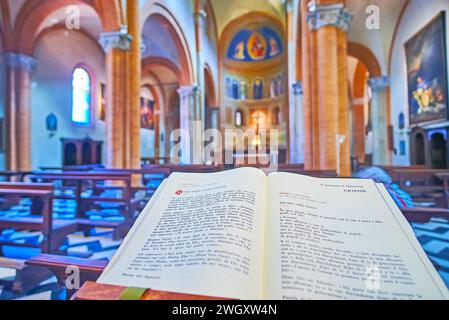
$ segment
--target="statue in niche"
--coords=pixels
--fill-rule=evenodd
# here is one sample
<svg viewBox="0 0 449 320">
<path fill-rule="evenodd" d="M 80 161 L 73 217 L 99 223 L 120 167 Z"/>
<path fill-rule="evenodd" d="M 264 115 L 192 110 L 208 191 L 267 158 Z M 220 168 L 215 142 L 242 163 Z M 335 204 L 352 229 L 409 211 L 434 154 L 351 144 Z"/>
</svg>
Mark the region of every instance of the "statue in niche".
<svg viewBox="0 0 449 320">
<path fill-rule="evenodd" d="M 244 116 L 243 115 L 243 111 L 239 109 L 238 109 L 235 114 L 235 126 L 238 127 L 242 127 L 244 124 L 243 120 Z"/>
<path fill-rule="evenodd" d="M 263 81 L 260 79 L 256 79 L 254 83 L 253 90 L 253 95 L 255 100 L 259 100 L 263 99 L 263 94 L 264 96 L 263 89 Z"/>
<path fill-rule="evenodd" d="M 279 76 L 277 80 L 277 95 L 280 96 L 284 94 L 284 88 L 283 77 L 281 76 Z"/>
<path fill-rule="evenodd" d="M 275 98 L 277 95 L 277 84 L 275 78 L 272 78 L 270 81 L 270 98 Z"/>
<path fill-rule="evenodd" d="M 247 98 L 248 85 L 247 82 L 242 80 L 240 83 L 240 99 L 242 100 L 246 100 Z"/>
<path fill-rule="evenodd" d="M 236 100 L 238 100 L 240 95 L 240 86 L 239 81 L 234 79 L 233 81 L 232 88 L 232 98 Z"/>
</svg>

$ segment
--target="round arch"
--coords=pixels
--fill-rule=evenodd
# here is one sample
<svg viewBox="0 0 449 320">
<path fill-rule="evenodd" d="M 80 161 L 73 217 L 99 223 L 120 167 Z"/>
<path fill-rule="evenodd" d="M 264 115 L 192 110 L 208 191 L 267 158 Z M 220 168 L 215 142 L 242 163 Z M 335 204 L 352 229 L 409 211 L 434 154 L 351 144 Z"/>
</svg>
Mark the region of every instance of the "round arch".
<svg viewBox="0 0 449 320">
<path fill-rule="evenodd" d="M 177 79 L 180 83 L 184 83 L 187 79 L 185 79 L 185 75 L 175 63 L 168 59 L 163 57 L 149 57 L 142 60 L 142 74 L 147 73 L 149 72 L 156 67 L 164 66 L 175 74 Z"/>
<path fill-rule="evenodd" d="M 364 97 L 366 92 L 367 80 L 368 80 L 366 75 L 369 71 L 364 62 L 359 60 L 358 61 L 355 71 L 352 92 L 353 93 L 352 97 L 356 99 Z"/>
<path fill-rule="evenodd" d="M 121 25 L 121 20 L 120 7 L 116 0 L 111 4 L 111 0 L 31 0 L 26 2 L 20 11 L 16 20 L 14 27 L 15 42 L 13 46 L 17 51 L 31 55 L 37 38 L 36 30 L 38 30 L 41 23 L 52 13 L 61 8 L 73 5 L 81 5 L 83 4 L 91 6 L 97 13 L 101 22 L 104 31 L 114 31 L 119 29 Z"/>
<path fill-rule="evenodd" d="M 36 47 L 42 39 L 53 32 L 64 30 L 65 32 L 66 28 L 64 26 L 60 25 L 55 25 L 45 29 L 37 35 L 36 39 L 33 43 L 32 52 L 34 52 L 36 48 Z M 81 34 L 88 39 L 91 40 L 92 44 L 96 47 L 102 52 L 104 52 L 104 51 L 100 44 L 92 35 L 85 31 L 81 29 L 76 32 Z"/>
<path fill-rule="evenodd" d="M 153 95 L 153 96 L 157 97 L 157 102 L 155 97 L 155 100 L 159 105 L 159 109 L 162 110 L 165 108 L 165 103 L 166 99 L 162 84 L 159 78 L 154 72 L 149 69 L 151 68 L 144 68 L 142 69 L 146 72 L 142 72 L 142 87 L 145 87 L 149 89 Z"/>
<path fill-rule="evenodd" d="M 352 108 L 351 112 L 352 118 L 352 154 L 362 163 L 366 161 L 366 149 L 365 142 L 366 130 L 365 125 L 367 121 L 365 114 L 365 103 L 367 83 L 367 77 L 368 69 L 362 61 L 358 60 L 354 75 L 352 92 L 351 96 L 352 100 Z"/>
<path fill-rule="evenodd" d="M 144 83 L 142 86 L 142 88 L 144 88 L 148 89 L 151 93 L 154 99 L 155 105 L 155 109 L 158 110 L 160 109 L 160 103 L 161 99 L 160 98 L 159 93 L 155 88 L 154 86 L 148 83 Z"/>
<path fill-rule="evenodd" d="M 215 11 L 212 5 L 210 0 L 195 0 L 195 2 L 194 6 L 195 12 L 205 11 L 207 14 L 207 21 L 211 21 L 211 25 L 213 33 L 214 38 L 218 41 L 219 36 L 217 23 Z"/>
<path fill-rule="evenodd" d="M 156 1 L 148 1 L 141 10 L 141 34 L 147 20 L 151 17 L 158 19 L 163 25 L 167 26 L 167 29 L 172 36 L 180 58 L 180 64 L 179 68 L 181 72 L 180 83 L 182 85 L 186 85 L 194 83 L 194 72 L 191 51 L 183 31 L 174 15 L 164 6 L 160 3 Z"/>
<path fill-rule="evenodd" d="M 206 62 L 204 70 L 205 76 L 205 87 L 207 94 L 208 101 L 205 103 L 209 106 L 218 106 L 218 98 L 216 92 L 216 82 L 214 81 L 214 77 L 210 67 Z"/>
<path fill-rule="evenodd" d="M 348 42 L 348 55 L 355 58 L 364 63 L 369 72 L 372 77 L 378 77 L 382 76 L 382 72 L 381 67 L 376 57 L 372 51 L 368 48 L 358 43 L 352 42 Z"/>
</svg>

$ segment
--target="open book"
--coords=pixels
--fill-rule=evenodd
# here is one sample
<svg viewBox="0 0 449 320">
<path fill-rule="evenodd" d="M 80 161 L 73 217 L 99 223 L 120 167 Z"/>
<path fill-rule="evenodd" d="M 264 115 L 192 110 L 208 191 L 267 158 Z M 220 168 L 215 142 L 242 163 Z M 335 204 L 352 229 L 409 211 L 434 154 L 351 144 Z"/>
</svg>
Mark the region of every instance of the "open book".
<svg viewBox="0 0 449 320">
<path fill-rule="evenodd" d="M 262 171 L 252 168 L 244 168 L 224 172 L 207 174 L 176 173 L 172 175 L 162 184 L 140 216 L 99 280 L 100 283 L 181 293 L 239 299 L 449 299 L 449 292 L 415 238 L 411 228 L 383 186 L 368 180 L 338 179 L 321 179 L 285 173 L 274 173 L 267 176 Z"/>
</svg>

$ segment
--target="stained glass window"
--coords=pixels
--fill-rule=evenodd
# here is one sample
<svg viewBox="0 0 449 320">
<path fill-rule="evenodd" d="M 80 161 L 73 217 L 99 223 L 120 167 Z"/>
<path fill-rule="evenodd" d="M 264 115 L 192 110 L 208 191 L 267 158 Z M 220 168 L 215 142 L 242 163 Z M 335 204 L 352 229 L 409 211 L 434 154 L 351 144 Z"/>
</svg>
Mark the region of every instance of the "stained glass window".
<svg viewBox="0 0 449 320">
<path fill-rule="evenodd" d="M 89 125 L 91 122 L 91 78 L 89 74 L 85 69 L 81 67 L 77 67 L 73 72 L 72 81 L 72 122 L 81 125 Z"/>
</svg>

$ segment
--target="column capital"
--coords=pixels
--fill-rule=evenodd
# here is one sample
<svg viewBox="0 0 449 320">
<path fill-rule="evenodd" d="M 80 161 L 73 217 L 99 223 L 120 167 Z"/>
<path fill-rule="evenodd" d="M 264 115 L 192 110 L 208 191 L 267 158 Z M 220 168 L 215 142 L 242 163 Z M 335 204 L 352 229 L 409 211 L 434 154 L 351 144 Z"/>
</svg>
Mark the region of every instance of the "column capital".
<svg viewBox="0 0 449 320">
<path fill-rule="evenodd" d="M 199 89 L 197 85 L 184 85 L 186 86 L 181 86 L 177 91 L 180 97 L 180 99 L 183 99 L 195 96 L 199 91 Z"/>
<path fill-rule="evenodd" d="M 196 23 L 203 24 L 207 17 L 208 16 L 206 11 L 202 9 L 197 11 L 194 14 Z"/>
<path fill-rule="evenodd" d="M 301 81 L 298 81 L 291 84 L 292 88 L 292 91 L 293 95 L 301 95 L 303 92 L 303 85 Z"/>
<path fill-rule="evenodd" d="M 285 7 L 287 12 L 289 13 L 293 12 L 294 7 L 293 4 L 293 0 L 282 0 L 282 3 Z"/>
<path fill-rule="evenodd" d="M 133 38 L 128 32 L 126 27 L 122 27 L 119 31 L 107 32 L 101 33 L 99 38 L 99 42 L 103 49 L 106 53 L 114 49 L 118 49 L 124 51 L 130 51 L 131 42 Z"/>
<path fill-rule="evenodd" d="M 4 54 L 4 61 L 6 66 L 10 68 L 19 69 L 24 69 L 30 72 L 34 71 L 35 68 L 37 64 L 37 60 L 33 57 L 25 54 L 9 52 Z"/>
<path fill-rule="evenodd" d="M 342 29 L 346 31 L 349 27 L 350 23 L 353 19 L 353 15 L 349 12 L 343 3 L 340 3 L 324 5 L 316 4 L 316 1 L 311 1 L 308 6 L 308 11 L 307 20 L 311 30 L 317 30 L 323 27 L 328 26 L 334 26 L 338 28 Z"/>
<path fill-rule="evenodd" d="M 387 76 L 382 76 L 378 77 L 374 77 L 369 79 L 368 82 L 369 87 L 370 85 L 371 90 L 375 91 L 384 89 L 390 86 L 390 78 Z"/>
</svg>

